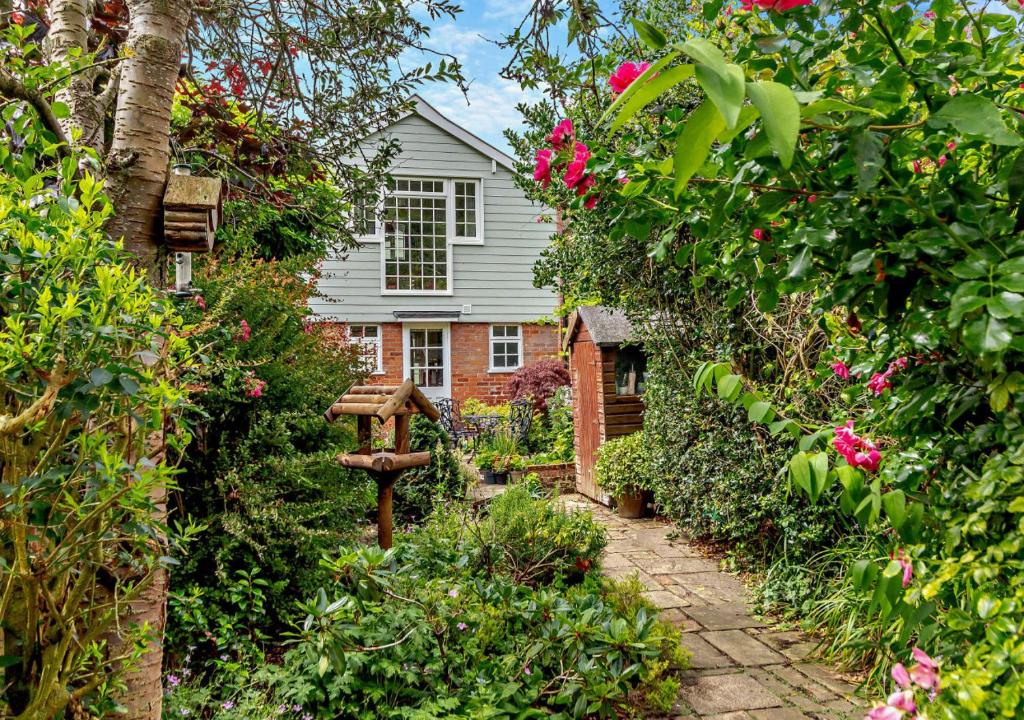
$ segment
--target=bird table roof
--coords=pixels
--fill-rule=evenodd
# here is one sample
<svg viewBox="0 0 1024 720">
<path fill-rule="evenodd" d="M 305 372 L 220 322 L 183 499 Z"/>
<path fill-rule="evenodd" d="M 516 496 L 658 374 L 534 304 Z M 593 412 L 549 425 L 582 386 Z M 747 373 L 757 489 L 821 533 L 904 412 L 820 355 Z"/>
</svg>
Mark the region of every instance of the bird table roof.
<svg viewBox="0 0 1024 720">
<path fill-rule="evenodd" d="M 383 423 L 397 415 L 422 413 L 435 422 L 439 419 L 440 413 L 415 385 L 410 378 L 398 386 L 354 385 L 338 398 L 324 414 L 325 419 L 332 422 L 342 415 L 350 415 L 375 417 Z"/>
</svg>

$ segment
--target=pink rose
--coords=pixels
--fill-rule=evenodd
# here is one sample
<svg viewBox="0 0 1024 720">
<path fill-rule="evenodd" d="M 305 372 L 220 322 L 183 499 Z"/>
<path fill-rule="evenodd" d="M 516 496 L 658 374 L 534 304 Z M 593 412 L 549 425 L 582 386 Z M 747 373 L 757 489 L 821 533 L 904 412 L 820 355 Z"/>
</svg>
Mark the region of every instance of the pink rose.
<svg viewBox="0 0 1024 720">
<path fill-rule="evenodd" d="M 249 325 L 245 319 L 240 320 L 240 336 L 243 341 L 249 341 L 251 334 L 251 329 Z"/>
<path fill-rule="evenodd" d="M 614 94 L 620 94 L 626 90 L 632 83 L 650 67 L 650 63 L 644 62 L 639 63 L 628 61 L 623 63 L 613 72 L 608 81 Z"/>
<path fill-rule="evenodd" d="M 853 430 L 854 426 L 854 420 L 848 420 L 844 426 L 835 428 L 833 443 L 835 449 L 852 467 L 865 469 L 870 472 L 877 471 L 882 458 L 880 453 L 872 442 L 855 434 Z"/>
<path fill-rule="evenodd" d="M 583 180 L 587 162 L 590 158 L 590 154 L 589 150 L 585 144 L 577 142 L 575 148 L 574 158 L 568 165 L 564 177 L 565 184 L 570 188 L 574 188 Z"/>
<path fill-rule="evenodd" d="M 585 175 L 581 181 L 576 185 L 576 196 L 582 196 L 587 194 L 588 190 L 595 185 L 596 181 L 595 177 L 592 175 Z"/>
<path fill-rule="evenodd" d="M 934 20 L 937 16 L 935 12 L 932 10 L 928 10 L 923 13 L 923 17 L 930 20 Z"/>
<path fill-rule="evenodd" d="M 588 197 L 584 202 L 584 207 L 588 210 L 592 210 L 597 204 L 600 197 L 596 194 L 595 194 Z"/>
<path fill-rule="evenodd" d="M 831 366 L 833 373 L 844 380 L 849 379 L 850 371 L 847 365 L 842 361 L 836 361 Z"/>
<path fill-rule="evenodd" d="M 922 165 L 919 159 L 912 162 L 912 169 L 915 174 L 920 174 L 922 171 Z"/>
<path fill-rule="evenodd" d="M 568 119 L 563 119 L 554 127 L 547 139 L 557 151 L 566 145 L 574 136 L 574 130 L 572 121 Z"/>
<path fill-rule="evenodd" d="M 901 663 L 897 663 L 892 670 L 892 676 L 898 686 L 905 688 L 909 687 L 911 683 L 910 676 L 905 666 Z"/>
<path fill-rule="evenodd" d="M 939 168 L 941 168 L 945 165 L 948 160 L 947 155 L 943 154 L 938 157 L 937 164 Z"/>
<path fill-rule="evenodd" d="M 777 0 L 772 7 L 773 10 L 780 13 L 785 12 L 796 7 L 809 5 L 813 4 L 811 0 Z"/>
<path fill-rule="evenodd" d="M 879 396 L 887 389 L 892 387 L 891 383 L 889 379 L 892 374 L 891 370 L 887 370 L 882 373 L 874 373 L 867 384 L 868 389 L 872 391 L 874 395 Z"/>
<path fill-rule="evenodd" d="M 764 241 L 766 238 L 766 234 L 764 230 L 760 228 L 757 228 L 752 231 L 752 235 L 754 239 L 760 242 Z"/>
<path fill-rule="evenodd" d="M 542 183 L 543 188 L 547 188 L 551 179 L 551 161 L 553 154 L 553 150 L 548 148 L 537 150 L 536 159 L 536 163 L 534 171 L 534 180 Z"/>
</svg>

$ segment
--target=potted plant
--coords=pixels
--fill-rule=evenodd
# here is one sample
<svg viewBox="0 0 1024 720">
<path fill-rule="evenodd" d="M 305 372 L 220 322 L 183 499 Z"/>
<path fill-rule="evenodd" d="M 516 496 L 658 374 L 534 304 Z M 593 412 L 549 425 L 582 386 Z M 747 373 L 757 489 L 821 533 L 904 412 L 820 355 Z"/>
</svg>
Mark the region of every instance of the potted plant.
<svg viewBox="0 0 1024 720">
<path fill-rule="evenodd" d="M 482 481 L 486 484 L 495 484 L 495 477 L 494 468 L 496 457 L 494 451 L 489 449 L 483 449 L 478 451 L 474 459 L 475 466 L 480 470 Z"/>
<path fill-rule="evenodd" d="M 623 518 L 633 519 L 642 517 L 653 495 L 654 485 L 654 474 L 648 448 L 643 432 L 639 431 L 630 435 L 613 439 L 606 442 L 600 448 L 595 468 L 597 484 L 606 492 L 615 499 L 619 516 Z"/>
<path fill-rule="evenodd" d="M 508 427 L 502 427 L 497 430 L 490 439 L 490 447 L 494 454 L 493 466 L 495 481 L 500 484 L 504 484 L 508 482 L 509 473 L 518 458 L 521 462 L 519 451 L 519 442 Z"/>
<path fill-rule="evenodd" d="M 526 459 L 517 454 L 510 457 L 508 464 L 510 480 L 514 483 L 519 482 L 525 474 L 525 470 L 527 466 Z"/>
</svg>

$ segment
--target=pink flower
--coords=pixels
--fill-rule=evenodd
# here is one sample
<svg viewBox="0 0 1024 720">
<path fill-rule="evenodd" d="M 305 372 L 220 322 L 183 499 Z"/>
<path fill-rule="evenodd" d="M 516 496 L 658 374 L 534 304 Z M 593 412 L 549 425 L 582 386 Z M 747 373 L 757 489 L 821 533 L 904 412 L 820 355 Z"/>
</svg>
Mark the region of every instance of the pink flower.
<svg viewBox="0 0 1024 720">
<path fill-rule="evenodd" d="M 523 673 L 528 676 L 532 675 L 532 672 L 529 665 L 528 665 L 524 667 Z"/>
<path fill-rule="evenodd" d="M 930 20 L 934 20 L 936 17 L 936 13 L 932 10 L 928 10 L 923 13 L 923 17 Z"/>
<path fill-rule="evenodd" d="M 852 467 L 865 469 L 871 472 L 877 471 L 881 461 L 881 454 L 872 442 L 855 434 L 853 430 L 854 426 L 854 420 L 848 420 L 844 426 L 835 428 L 833 443 L 836 450 Z"/>
<path fill-rule="evenodd" d="M 780 13 L 785 12 L 795 7 L 809 5 L 813 4 L 811 0 L 742 0 L 744 9 L 748 11 L 752 10 L 755 3 L 760 9 L 767 10 L 772 10 Z"/>
<path fill-rule="evenodd" d="M 254 398 L 258 398 L 262 396 L 263 392 L 267 385 L 265 381 L 255 378 L 248 378 L 247 383 L 248 389 L 246 393 L 248 397 Z"/>
<path fill-rule="evenodd" d="M 25 15 L 22 13 L 17 11 L 13 11 L 10 16 L 11 22 L 18 25 L 23 25 L 25 21 Z"/>
<path fill-rule="evenodd" d="M 957 146 L 957 142 L 951 141 L 946 144 L 947 149 L 951 152 L 955 150 Z"/>
<path fill-rule="evenodd" d="M 583 180 L 587 162 L 591 156 L 588 148 L 584 143 L 577 142 L 575 148 L 574 158 L 568 165 L 563 179 L 569 188 L 574 188 Z"/>
<path fill-rule="evenodd" d="M 910 686 L 911 682 L 910 676 L 905 666 L 901 663 L 897 663 L 892 670 L 892 676 L 899 687 L 906 688 Z"/>
<path fill-rule="evenodd" d="M 596 178 L 592 175 L 585 175 L 581 181 L 576 185 L 576 195 L 579 197 L 585 195 L 588 191 L 592 187 L 596 184 Z"/>
<path fill-rule="evenodd" d="M 915 174 L 920 174 L 922 171 L 922 166 L 920 160 L 914 160 L 912 163 L 912 169 Z"/>
<path fill-rule="evenodd" d="M 463 622 L 458 622 L 457 627 L 460 631 L 464 631 L 468 628 L 467 624 Z"/>
<path fill-rule="evenodd" d="M 845 380 L 849 379 L 850 371 L 848 367 L 842 360 L 833 363 L 831 367 L 835 375 Z"/>
<path fill-rule="evenodd" d="M 639 63 L 628 61 L 623 63 L 613 72 L 608 81 L 614 94 L 619 94 L 625 91 L 628 87 L 650 67 L 650 63 L 644 62 Z"/>
<path fill-rule="evenodd" d="M 940 685 L 938 673 L 938 664 L 929 656 L 917 647 L 912 649 L 912 656 L 918 662 L 909 671 L 910 678 L 917 685 L 923 689 L 932 691 L 933 694 L 938 692 Z"/>
<path fill-rule="evenodd" d="M 223 703 L 222 704 L 222 708 L 225 710 L 230 710 L 234 708 L 235 704 L 232 700 L 228 700 Z"/>
<path fill-rule="evenodd" d="M 816 194 L 812 194 L 808 196 L 807 197 L 807 201 L 809 204 L 813 203 L 817 200 L 817 196 Z"/>
<path fill-rule="evenodd" d="M 941 155 L 940 155 L 937 161 L 938 167 L 941 168 L 945 165 L 948 160 L 947 156 L 945 154 Z"/>
<path fill-rule="evenodd" d="M 309 322 L 305 322 L 303 326 L 303 332 L 306 334 L 311 334 L 314 329 L 313 323 Z"/>
<path fill-rule="evenodd" d="M 891 370 L 887 370 L 882 373 L 874 373 L 867 384 L 868 389 L 872 391 L 876 396 L 880 396 L 886 389 L 890 389 L 892 386 L 889 379 L 892 374 Z"/>
<path fill-rule="evenodd" d="M 621 176 L 617 178 L 618 182 L 624 185 L 629 183 L 631 179 L 625 176 Z"/>
<path fill-rule="evenodd" d="M 553 154 L 553 150 L 549 148 L 545 148 L 537 151 L 536 156 L 536 163 L 534 171 L 534 180 L 542 183 L 543 188 L 547 188 L 551 179 L 551 161 Z"/>
<path fill-rule="evenodd" d="M 917 709 L 914 699 L 914 694 L 912 690 L 903 690 L 892 693 L 887 700 L 887 705 L 900 711 L 913 714 L 916 713 Z"/>
<path fill-rule="evenodd" d="M 886 705 L 879 705 L 872 709 L 865 718 L 865 720 L 901 720 L 903 716 L 903 712 L 896 708 Z"/>
<path fill-rule="evenodd" d="M 554 127 L 547 139 L 557 151 L 566 145 L 574 136 L 574 130 L 572 121 L 568 119 L 563 119 Z"/>
<path fill-rule="evenodd" d="M 584 207 L 588 210 L 593 210 L 596 206 L 599 200 L 599 195 L 595 194 L 588 197 L 584 202 Z"/>
<path fill-rule="evenodd" d="M 902 548 L 900 548 L 894 559 L 898 562 L 903 571 L 902 586 L 904 588 L 908 587 L 912 579 L 913 573 L 913 564 L 909 557 L 907 557 Z"/>
<path fill-rule="evenodd" d="M 200 309 L 206 311 L 207 307 L 204 297 L 200 294 L 193 295 L 193 300 Z"/>
<path fill-rule="evenodd" d="M 251 329 L 249 325 L 245 319 L 240 320 L 240 334 L 242 341 L 249 341 L 251 334 Z"/>
<path fill-rule="evenodd" d="M 752 235 L 754 239 L 760 242 L 764 241 L 766 238 L 766 234 L 764 230 L 760 228 L 756 228 L 752 231 Z"/>
<path fill-rule="evenodd" d="M 457 598 L 459 595 L 458 589 L 453 588 L 447 592 L 448 595 L 453 598 Z"/>
</svg>

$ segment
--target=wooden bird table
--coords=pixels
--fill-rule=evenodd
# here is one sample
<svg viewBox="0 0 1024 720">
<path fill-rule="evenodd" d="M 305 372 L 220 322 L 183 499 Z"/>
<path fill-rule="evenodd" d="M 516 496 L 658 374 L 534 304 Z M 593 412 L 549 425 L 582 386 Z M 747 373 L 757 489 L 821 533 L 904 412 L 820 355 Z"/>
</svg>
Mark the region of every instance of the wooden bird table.
<svg viewBox="0 0 1024 720">
<path fill-rule="evenodd" d="M 407 468 L 426 466 L 431 462 L 431 452 L 410 452 L 410 422 L 412 414 L 421 413 L 436 422 L 441 414 L 409 378 L 398 386 L 353 385 L 333 403 L 324 416 L 330 423 L 345 415 L 357 416 L 357 452 L 338 455 L 337 460 L 344 467 L 365 470 L 375 478 L 378 490 L 378 545 L 385 549 L 392 547 L 393 534 L 392 523 L 393 486 Z M 372 446 L 372 420 L 377 419 L 382 425 L 393 418 L 394 422 L 395 447 L 374 452 Z"/>
</svg>

